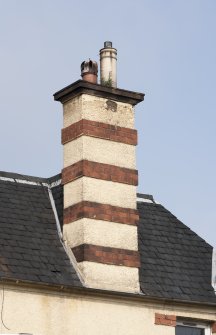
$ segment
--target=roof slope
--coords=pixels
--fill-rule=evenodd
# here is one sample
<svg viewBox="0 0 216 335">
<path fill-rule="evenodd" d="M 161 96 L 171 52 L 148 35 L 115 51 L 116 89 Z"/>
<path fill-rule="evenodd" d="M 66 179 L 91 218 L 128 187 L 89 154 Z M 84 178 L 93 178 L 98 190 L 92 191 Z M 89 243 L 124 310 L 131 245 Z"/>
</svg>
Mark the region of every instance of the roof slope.
<svg viewBox="0 0 216 335">
<path fill-rule="evenodd" d="M 0 173 L 1 178 L 0 183 L 0 277 L 41 283 L 79 286 L 81 285 L 75 271 L 70 263 L 58 236 L 54 214 L 52 209 L 47 186 L 41 184 L 52 181 L 49 180 L 6 173 Z M 58 204 L 57 187 L 52 188 Z M 28 180 L 28 185 L 24 180 Z"/>
<path fill-rule="evenodd" d="M 212 247 L 192 231 L 161 205 L 153 202 L 149 203 L 143 202 L 138 202 L 138 208 L 140 216 L 139 228 L 139 247 L 141 258 L 140 280 L 141 288 L 144 294 L 151 296 L 166 298 L 205 302 L 212 302 L 216 303 L 216 296 L 211 285 L 212 257 Z"/>
<path fill-rule="evenodd" d="M 59 183 L 61 175 L 48 179 L 24 176 L 16 174 L 0 172 L 0 278 L 7 278 L 48 284 L 78 287 L 81 284 L 71 263 L 61 243 L 57 231 L 55 218 L 49 196 L 47 184 L 49 183 L 61 226 L 63 221 L 63 186 Z M 139 241 L 139 250 L 141 258 L 140 283 L 142 292 L 147 296 L 161 298 L 216 303 L 216 299 L 211 282 L 212 247 L 192 231 L 162 206 L 155 203 L 151 196 L 138 195 L 138 207 L 140 218 L 138 229 Z"/>
</svg>

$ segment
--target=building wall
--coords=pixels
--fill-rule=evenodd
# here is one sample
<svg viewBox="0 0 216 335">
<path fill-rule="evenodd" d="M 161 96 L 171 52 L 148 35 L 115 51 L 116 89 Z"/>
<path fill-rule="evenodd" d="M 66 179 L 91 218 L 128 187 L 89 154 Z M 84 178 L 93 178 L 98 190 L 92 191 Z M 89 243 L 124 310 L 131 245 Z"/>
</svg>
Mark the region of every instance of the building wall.
<svg viewBox="0 0 216 335">
<path fill-rule="evenodd" d="M 59 292 L 39 291 L 35 289 L 24 289 L 16 287 L 4 287 L 4 300 L 2 306 L 2 319 L 7 329 L 1 324 L 1 334 L 30 333 L 34 335 L 82 335 L 86 334 L 91 335 L 108 335 L 112 334 L 119 335 L 151 335 L 155 334 L 160 335 L 175 335 L 175 327 L 154 324 L 155 320 L 155 313 L 168 314 L 184 317 L 189 317 L 198 319 L 216 321 L 216 310 L 212 308 L 190 307 L 185 305 L 179 306 L 167 303 L 159 304 L 137 300 L 105 297 L 73 294 Z M 3 292 L 2 285 L 0 295 L 2 304 Z"/>
</svg>

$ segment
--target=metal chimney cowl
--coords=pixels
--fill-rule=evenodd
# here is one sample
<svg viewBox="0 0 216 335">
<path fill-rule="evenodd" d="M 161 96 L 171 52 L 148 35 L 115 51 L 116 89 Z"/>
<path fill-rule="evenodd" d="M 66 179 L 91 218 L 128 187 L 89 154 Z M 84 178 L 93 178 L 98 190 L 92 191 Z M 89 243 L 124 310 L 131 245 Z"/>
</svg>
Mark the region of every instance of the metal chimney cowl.
<svg viewBox="0 0 216 335">
<path fill-rule="evenodd" d="M 86 81 L 96 84 L 97 84 L 97 82 L 98 66 L 97 62 L 90 59 L 87 61 L 83 61 L 81 64 L 81 75 L 83 80 Z"/>
</svg>

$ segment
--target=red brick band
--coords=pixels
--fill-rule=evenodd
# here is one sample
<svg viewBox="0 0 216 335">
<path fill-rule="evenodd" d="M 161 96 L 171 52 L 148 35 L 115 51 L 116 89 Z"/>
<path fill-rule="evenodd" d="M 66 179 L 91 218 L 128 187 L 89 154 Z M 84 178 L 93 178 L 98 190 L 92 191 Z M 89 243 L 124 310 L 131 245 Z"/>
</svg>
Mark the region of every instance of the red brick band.
<svg viewBox="0 0 216 335">
<path fill-rule="evenodd" d="M 137 225 L 139 220 L 138 211 L 133 209 L 120 207 L 97 203 L 95 202 L 83 201 L 64 209 L 64 225 L 74 221 L 78 220 L 82 218 L 89 218 L 97 220 L 102 220 L 106 221 L 122 223 L 122 224 Z"/>
<path fill-rule="evenodd" d="M 73 248 L 72 250 L 76 258 L 77 262 L 87 261 L 100 263 L 131 267 L 140 267 L 140 259 L 138 251 L 134 251 L 116 248 L 98 246 L 89 244 L 84 244 Z"/>
<path fill-rule="evenodd" d="M 176 325 L 176 316 L 174 315 L 170 315 L 155 313 L 155 324 L 160 325 L 172 326 L 175 327 Z"/>
<path fill-rule="evenodd" d="M 127 144 L 133 145 L 137 145 L 137 131 L 133 129 L 116 126 L 104 123 L 87 120 L 81 120 L 63 129 L 62 130 L 62 145 L 73 140 L 82 135 L 101 138 L 102 139 L 110 140 Z"/>
<path fill-rule="evenodd" d="M 216 323 L 215 321 L 212 325 L 212 333 L 216 333 Z"/>
<path fill-rule="evenodd" d="M 138 171 L 136 170 L 119 167 L 112 165 L 100 163 L 84 160 L 83 160 L 63 169 L 62 172 L 62 183 L 63 185 L 72 181 L 76 179 L 84 176 L 110 181 L 127 184 L 132 185 L 138 185 Z"/>
</svg>

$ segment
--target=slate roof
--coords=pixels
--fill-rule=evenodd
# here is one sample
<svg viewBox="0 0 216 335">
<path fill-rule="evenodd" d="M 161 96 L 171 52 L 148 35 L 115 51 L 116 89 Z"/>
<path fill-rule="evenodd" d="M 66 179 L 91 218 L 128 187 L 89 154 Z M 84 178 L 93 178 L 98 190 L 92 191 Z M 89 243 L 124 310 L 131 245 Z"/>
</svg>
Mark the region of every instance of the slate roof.
<svg viewBox="0 0 216 335">
<path fill-rule="evenodd" d="M 48 192 L 47 184 L 52 185 L 51 189 L 60 222 L 62 226 L 63 208 L 63 186 L 55 184 L 61 177 L 61 175 L 48 179 L 24 176 L 16 174 L 0 172 L 0 278 L 9 278 L 40 283 L 80 287 L 81 284 L 71 263 L 61 243 L 57 232 L 55 219 Z M 211 282 L 212 247 L 192 231 L 161 205 L 155 203 L 152 196 L 138 195 L 138 207 L 140 218 L 138 230 L 139 240 L 139 249 L 141 258 L 140 281 L 142 293 L 150 297 L 216 303 L 216 299 Z M 28 180 L 28 185 L 24 182 Z"/>
<path fill-rule="evenodd" d="M 0 278 L 8 278 L 48 284 L 81 286 L 75 271 L 71 265 L 58 236 L 54 214 L 52 209 L 47 187 L 41 183 L 51 183 L 52 179 L 35 178 L 8 173 L 0 173 L 0 176 L 6 180 L 0 180 Z M 62 212 L 62 197 L 58 186 L 51 188 L 59 211 Z M 34 184 L 27 184 L 23 182 L 26 180 Z"/>
<path fill-rule="evenodd" d="M 211 285 L 212 257 L 212 247 L 180 221 L 170 212 L 161 205 L 154 202 L 154 198 L 149 198 L 153 201 L 150 203 L 142 202 L 142 198 L 138 204 L 138 208 L 140 217 L 139 228 L 139 249 L 141 257 L 140 282 L 141 288 L 144 294 L 152 296 L 170 299 L 177 299 L 204 302 L 212 302 L 216 303 L 216 296 Z"/>
</svg>

